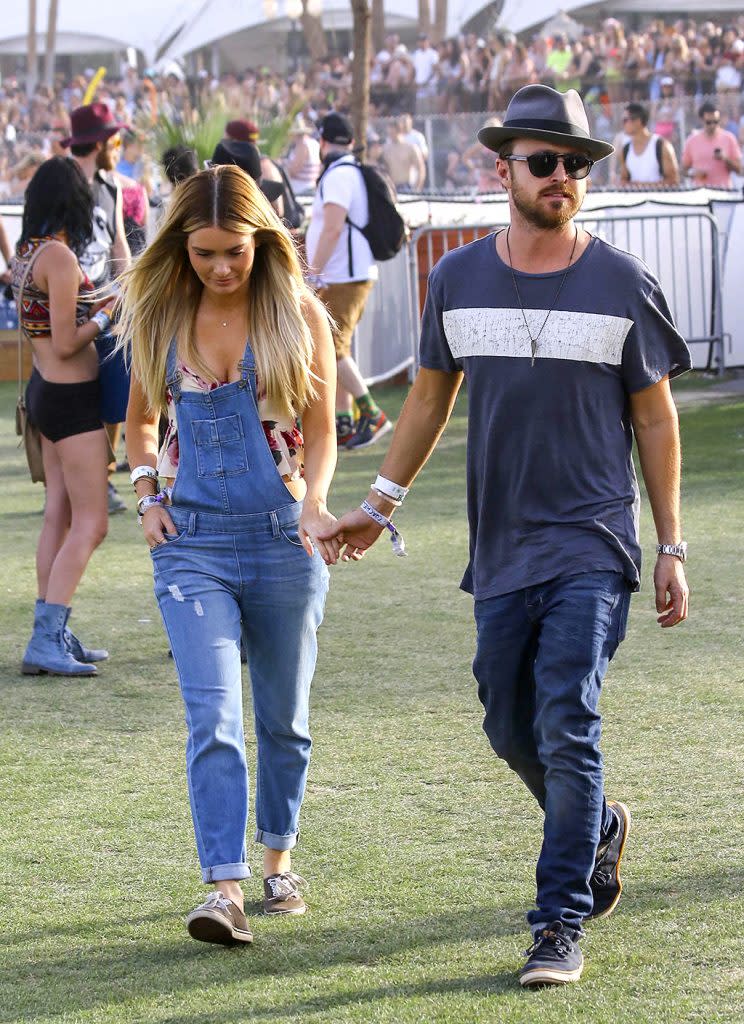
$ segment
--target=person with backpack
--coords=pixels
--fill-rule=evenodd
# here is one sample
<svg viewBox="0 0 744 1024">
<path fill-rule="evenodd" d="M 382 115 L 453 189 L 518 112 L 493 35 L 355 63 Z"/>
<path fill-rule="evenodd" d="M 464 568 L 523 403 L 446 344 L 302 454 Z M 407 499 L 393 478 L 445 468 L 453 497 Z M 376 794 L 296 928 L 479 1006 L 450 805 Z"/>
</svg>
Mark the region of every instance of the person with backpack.
<svg viewBox="0 0 744 1024">
<path fill-rule="evenodd" d="M 622 148 L 619 161 L 621 182 L 625 184 L 676 187 L 680 184 L 679 168 L 674 150 L 670 142 L 658 135 L 653 134 L 648 130 L 649 110 L 640 103 L 631 103 L 625 106 L 623 117 L 623 128 L 630 137 L 628 142 Z"/>
<path fill-rule="evenodd" d="M 306 242 L 307 263 L 310 269 L 309 280 L 326 306 L 335 324 L 333 335 L 337 364 L 336 430 L 338 446 L 347 450 L 369 446 L 390 431 L 392 424 L 372 396 L 351 353 L 352 336 L 379 273 L 370 241 L 365 232 L 376 217 L 370 217 L 370 195 L 376 194 L 375 183 L 383 180 L 372 167 L 358 163 L 353 152 L 353 129 L 348 119 L 338 112 L 330 112 L 322 121 L 320 127 L 320 151 L 323 170 L 318 180 Z M 367 182 L 370 171 L 375 177 L 371 193 Z M 355 422 L 353 413 L 354 402 L 360 414 Z"/>
</svg>

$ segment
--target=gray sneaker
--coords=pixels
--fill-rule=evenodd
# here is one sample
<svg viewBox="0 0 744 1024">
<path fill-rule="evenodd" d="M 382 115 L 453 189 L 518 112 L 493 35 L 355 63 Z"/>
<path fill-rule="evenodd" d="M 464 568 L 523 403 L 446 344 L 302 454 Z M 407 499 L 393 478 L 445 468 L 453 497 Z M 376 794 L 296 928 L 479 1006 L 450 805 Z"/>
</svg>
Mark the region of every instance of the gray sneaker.
<svg viewBox="0 0 744 1024">
<path fill-rule="evenodd" d="M 305 903 L 299 891 L 299 886 L 306 884 L 305 880 L 294 872 L 289 871 L 269 876 L 264 879 L 264 914 L 268 915 L 285 914 L 304 914 L 307 908 Z"/>
<path fill-rule="evenodd" d="M 186 918 L 186 923 L 189 934 L 196 940 L 230 946 L 253 943 L 253 935 L 243 911 L 219 890 L 212 892 L 204 903 L 193 910 Z"/>
<path fill-rule="evenodd" d="M 119 512 L 126 511 L 127 506 L 119 493 L 113 483 L 109 482 L 108 485 L 108 510 L 109 514 L 115 514 Z"/>
</svg>

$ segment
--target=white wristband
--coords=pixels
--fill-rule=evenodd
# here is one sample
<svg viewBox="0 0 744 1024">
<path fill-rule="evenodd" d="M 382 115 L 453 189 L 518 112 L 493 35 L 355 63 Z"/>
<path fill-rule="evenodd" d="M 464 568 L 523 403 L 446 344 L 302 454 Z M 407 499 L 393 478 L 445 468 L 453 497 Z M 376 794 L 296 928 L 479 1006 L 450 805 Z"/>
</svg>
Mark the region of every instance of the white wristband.
<svg viewBox="0 0 744 1024">
<path fill-rule="evenodd" d="M 142 465 L 137 467 L 131 472 L 130 477 L 131 483 L 134 485 L 139 479 L 146 478 L 158 481 L 158 472 L 154 467 Z"/>
<path fill-rule="evenodd" d="M 408 493 L 409 488 L 404 487 L 379 475 L 372 486 L 375 490 L 391 499 L 402 503 Z"/>
</svg>

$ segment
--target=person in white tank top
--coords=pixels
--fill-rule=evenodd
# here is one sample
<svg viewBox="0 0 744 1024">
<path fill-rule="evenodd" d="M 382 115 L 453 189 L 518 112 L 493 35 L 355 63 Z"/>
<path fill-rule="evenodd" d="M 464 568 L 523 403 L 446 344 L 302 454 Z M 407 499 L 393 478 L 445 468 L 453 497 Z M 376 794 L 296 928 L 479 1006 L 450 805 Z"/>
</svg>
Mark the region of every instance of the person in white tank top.
<svg viewBox="0 0 744 1024">
<path fill-rule="evenodd" d="M 650 132 L 648 128 L 649 114 L 647 108 L 638 103 L 630 103 L 625 108 L 623 118 L 623 127 L 629 137 L 629 141 L 619 153 L 620 179 L 623 184 L 675 187 L 679 185 L 679 170 L 675 153 L 670 143 L 666 140 Z"/>
</svg>

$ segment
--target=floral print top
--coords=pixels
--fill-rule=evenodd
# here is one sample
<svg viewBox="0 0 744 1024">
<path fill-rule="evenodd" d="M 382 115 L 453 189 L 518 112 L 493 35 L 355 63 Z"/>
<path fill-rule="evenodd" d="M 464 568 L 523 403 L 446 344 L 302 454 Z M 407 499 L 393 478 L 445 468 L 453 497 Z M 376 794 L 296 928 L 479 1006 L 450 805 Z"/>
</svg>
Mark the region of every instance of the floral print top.
<svg viewBox="0 0 744 1024">
<path fill-rule="evenodd" d="M 258 398 L 258 411 L 269 448 L 281 478 L 285 481 L 299 480 L 303 474 L 303 458 L 304 440 L 296 423 L 275 413 L 261 388 L 260 381 L 256 378 Z M 176 412 L 171 392 L 168 387 L 166 395 L 168 424 L 158 460 L 158 471 L 160 476 L 172 480 L 177 475 L 179 452 Z M 226 383 L 207 382 L 183 363 L 179 363 L 178 368 L 182 375 L 181 388 L 185 391 L 210 391 Z"/>
</svg>

